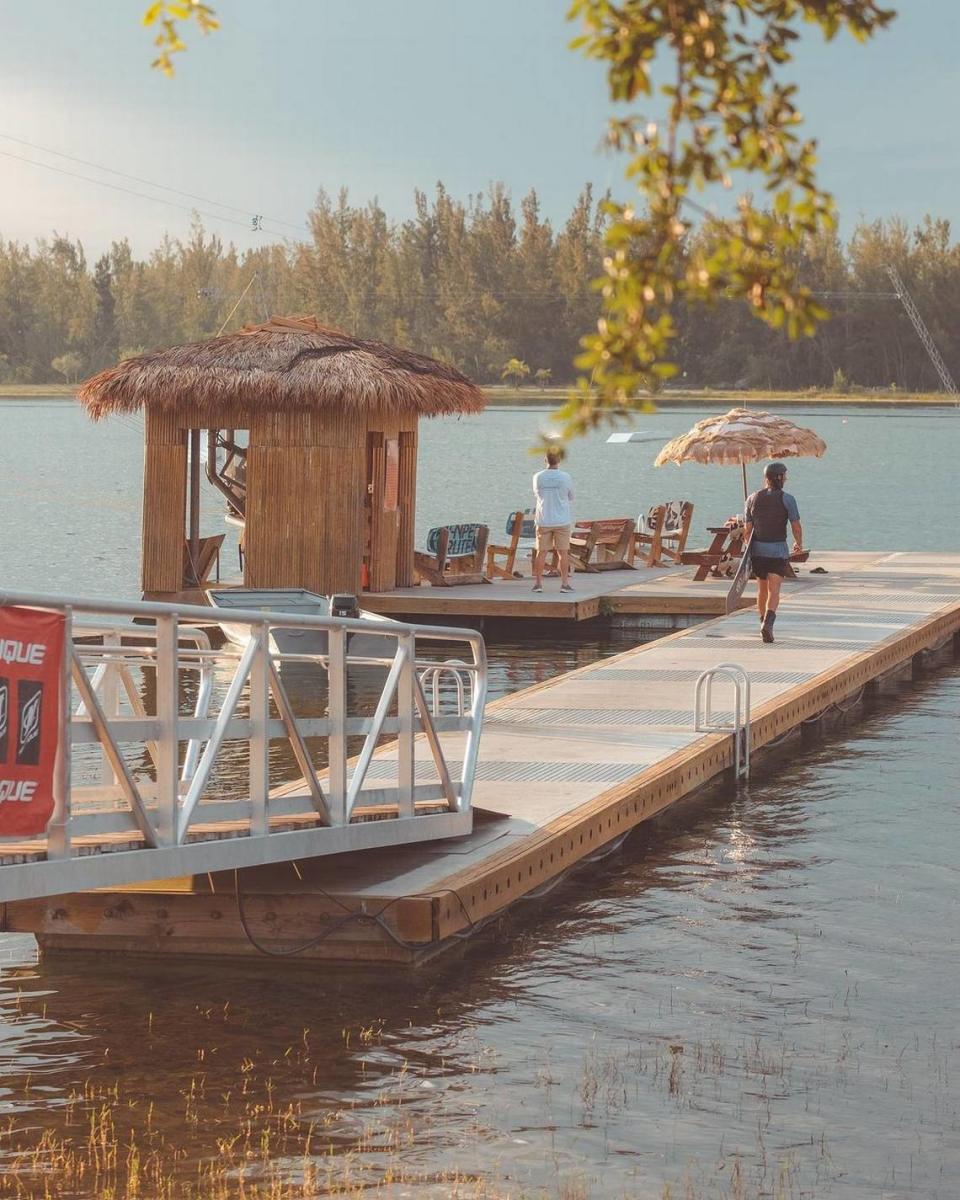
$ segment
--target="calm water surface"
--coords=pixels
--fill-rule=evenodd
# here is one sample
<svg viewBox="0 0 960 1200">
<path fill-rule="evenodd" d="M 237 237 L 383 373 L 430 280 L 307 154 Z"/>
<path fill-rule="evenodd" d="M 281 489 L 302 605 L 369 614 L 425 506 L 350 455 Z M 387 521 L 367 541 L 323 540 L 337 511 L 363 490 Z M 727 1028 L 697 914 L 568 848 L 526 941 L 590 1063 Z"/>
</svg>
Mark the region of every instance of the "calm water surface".
<svg viewBox="0 0 960 1200">
<path fill-rule="evenodd" d="M 721 789 L 636 832 L 620 850 L 432 966 L 410 973 L 260 963 L 249 969 L 37 962 L 32 938 L 0 936 L 0 1196 L 394 1196 L 806 1198 L 953 1200 L 960 1192 L 960 1003 L 957 986 L 960 670 L 950 669 L 906 691 L 845 734 L 796 753 L 737 793 Z M 10 586 L 135 595 L 141 453 L 137 424 L 90 427 L 68 404 L 2 404 L 4 470 L 0 482 L 1 582 Z M 806 418 L 829 443 L 828 459 L 791 464 L 791 476 L 814 547 L 954 549 L 952 464 L 960 448 L 954 414 L 815 413 Z M 421 522 L 485 518 L 495 526 L 526 497 L 529 443 L 544 415 L 522 410 L 425 425 L 422 456 Z M 735 509 L 736 473 L 704 468 L 652 472 L 653 445 L 607 446 L 600 437 L 577 447 L 572 464 L 587 513 L 634 512 L 665 495 L 689 496 L 710 519 Z M 496 691 L 511 690 L 625 647 L 622 639 L 559 631 L 531 648 L 498 637 L 491 648 Z M 657 413 L 643 425 L 675 434 L 703 414 Z"/>
</svg>

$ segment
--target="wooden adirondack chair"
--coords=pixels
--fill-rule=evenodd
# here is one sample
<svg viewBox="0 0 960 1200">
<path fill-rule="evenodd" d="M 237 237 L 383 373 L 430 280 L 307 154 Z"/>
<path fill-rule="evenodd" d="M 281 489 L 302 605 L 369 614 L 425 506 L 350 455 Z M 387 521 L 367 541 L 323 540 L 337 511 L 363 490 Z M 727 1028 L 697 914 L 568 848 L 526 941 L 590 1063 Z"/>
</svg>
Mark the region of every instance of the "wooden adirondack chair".
<svg viewBox="0 0 960 1200">
<path fill-rule="evenodd" d="M 225 534 L 219 534 L 199 538 L 196 564 L 192 560 L 190 540 L 184 539 L 183 578 L 187 587 L 201 587 L 208 581 L 210 573 L 216 563 L 218 581 L 219 579 L 219 557 Z"/>
<path fill-rule="evenodd" d="M 677 501 L 653 506 L 639 522 L 634 538 L 632 562 L 638 555 L 647 566 L 655 567 L 661 565 L 664 557 L 678 564 L 682 561 L 694 509 L 693 502 Z M 645 546 L 651 547 L 645 555 L 640 550 Z"/>
<path fill-rule="evenodd" d="M 523 573 L 515 569 L 516 558 L 521 538 L 533 538 L 535 534 L 534 521 L 522 510 L 517 510 L 509 516 L 506 525 L 506 532 L 511 541 L 506 545 L 488 544 L 486 551 L 486 575 L 492 578 L 523 578 Z M 499 557 L 505 559 L 502 566 L 495 561 Z"/>
<path fill-rule="evenodd" d="M 426 552 L 414 552 L 414 570 L 419 582 L 426 581 L 434 586 L 445 587 L 490 583 L 483 571 L 489 528 L 481 524 L 460 524 L 430 529 L 428 535 Z"/>
<path fill-rule="evenodd" d="M 579 522 L 574 528 L 570 543 L 571 562 L 576 570 L 592 573 L 605 570 L 624 569 L 634 569 L 632 561 L 635 526 L 635 521 L 629 517 Z"/>
</svg>

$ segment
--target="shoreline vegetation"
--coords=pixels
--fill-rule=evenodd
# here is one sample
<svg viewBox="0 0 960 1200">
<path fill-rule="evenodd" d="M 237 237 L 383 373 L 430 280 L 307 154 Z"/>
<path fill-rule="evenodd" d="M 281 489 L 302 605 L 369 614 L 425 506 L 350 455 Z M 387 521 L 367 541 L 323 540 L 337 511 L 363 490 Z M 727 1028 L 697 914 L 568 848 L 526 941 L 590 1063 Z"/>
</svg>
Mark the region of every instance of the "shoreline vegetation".
<svg viewBox="0 0 960 1200">
<path fill-rule="evenodd" d="M 960 402 L 957 397 L 941 392 L 911 392 L 896 390 L 860 390 L 848 393 L 833 392 L 828 389 L 808 389 L 796 391 L 778 391 L 768 395 L 764 390 L 702 389 L 670 389 L 650 398 L 655 410 L 683 406 L 713 406 L 728 408 L 740 404 L 747 406 L 808 404 L 812 405 L 891 408 L 900 407 L 956 407 Z M 522 407 L 554 409 L 566 400 L 569 389 L 562 387 L 539 388 L 534 386 L 518 388 L 492 385 L 483 388 L 491 409 Z M 0 384 L 0 401 L 30 399 L 73 399 L 77 385 L 49 384 Z"/>
<path fill-rule="evenodd" d="M 595 282 L 602 270 L 607 219 L 603 199 L 586 186 L 559 223 L 546 219 L 535 191 L 516 202 L 502 184 L 460 201 L 439 184 L 432 194 L 416 191 L 413 216 L 395 219 L 378 205 L 319 194 L 300 241 L 267 242 L 243 253 L 204 229 L 198 218 L 185 238 L 166 237 L 144 254 L 121 237 L 92 264 L 81 242 L 56 234 L 28 243 L 0 241 L 0 386 L 61 388 L 149 349 L 191 343 L 280 314 L 315 314 L 324 324 L 363 338 L 408 348 L 452 364 L 502 402 L 499 387 L 520 388 L 517 402 L 534 403 L 528 392 L 545 388 L 546 403 L 564 397 L 585 332 L 596 329 L 602 301 Z M 811 239 L 801 254 L 803 284 L 828 302 L 832 318 L 811 338 L 790 339 L 783 330 L 770 329 L 744 305 L 731 299 L 677 309 L 674 359 L 682 373 L 661 393 L 670 403 L 717 394 L 859 398 L 849 403 L 869 403 L 893 390 L 898 403 L 925 403 L 915 398 L 940 385 L 936 371 L 886 273 L 895 266 L 947 365 L 960 376 L 960 332 L 952 319 L 954 297 L 960 295 L 960 249 L 947 222 L 929 215 L 914 228 L 899 219 L 857 224 L 846 241 L 833 234 Z M 691 230 L 682 253 L 697 253 L 703 230 Z"/>
</svg>

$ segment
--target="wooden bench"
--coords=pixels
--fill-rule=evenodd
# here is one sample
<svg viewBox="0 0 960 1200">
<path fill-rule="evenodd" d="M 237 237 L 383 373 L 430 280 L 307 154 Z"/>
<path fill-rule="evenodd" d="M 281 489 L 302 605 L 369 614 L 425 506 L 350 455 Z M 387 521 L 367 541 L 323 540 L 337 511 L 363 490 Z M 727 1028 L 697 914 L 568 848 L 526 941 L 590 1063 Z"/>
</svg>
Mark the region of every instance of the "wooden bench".
<svg viewBox="0 0 960 1200">
<path fill-rule="evenodd" d="M 635 526 L 633 518 L 615 518 L 578 522 L 573 531 L 570 542 L 570 558 L 576 570 L 587 572 L 620 569 L 634 569 L 632 561 Z"/>
<path fill-rule="evenodd" d="M 483 571 L 485 555 L 490 527 L 480 524 L 469 523 L 432 528 L 427 535 L 427 552 L 414 552 L 414 571 L 418 582 L 426 581 L 435 586 L 446 587 L 490 583 Z"/>
<path fill-rule="evenodd" d="M 682 561 L 694 509 L 693 503 L 686 501 L 673 501 L 651 507 L 640 520 L 634 538 L 632 561 L 639 556 L 646 565 L 652 567 L 660 566 L 664 557 L 677 564 Z M 641 549 L 649 545 L 649 550 L 645 555 Z"/>
<path fill-rule="evenodd" d="M 517 510 L 508 517 L 506 524 L 506 533 L 511 540 L 508 545 L 488 544 L 486 551 L 486 575 L 492 578 L 522 578 L 522 572 L 515 570 L 516 557 L 521 538 L 532 539 L 536 533 L 533 518 L 529 516 L 529 510 Z M 495 560 L 499 557 L 505 559 L 502 566 Z"/>
</svg>

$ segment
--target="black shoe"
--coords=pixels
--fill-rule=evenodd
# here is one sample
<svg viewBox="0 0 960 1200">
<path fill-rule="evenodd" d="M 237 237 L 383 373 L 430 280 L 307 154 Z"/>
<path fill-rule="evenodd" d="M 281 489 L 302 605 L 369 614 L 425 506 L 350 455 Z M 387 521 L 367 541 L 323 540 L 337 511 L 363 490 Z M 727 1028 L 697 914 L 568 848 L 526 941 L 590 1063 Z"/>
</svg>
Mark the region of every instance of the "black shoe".
<svg viewBox="0 0 960 1200">
<path fill-rule="evenodd" d="M 761 635 L 764 643 L 773 643 L 775 639 L 774 638 L 772 628 L 771 628 L 765 624 L 761 626 Z"/>
</svg>

